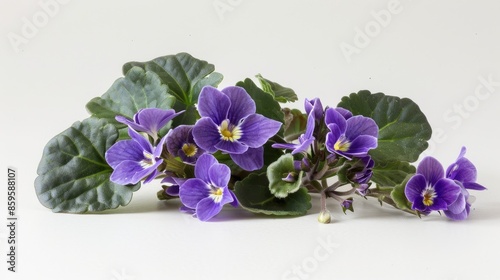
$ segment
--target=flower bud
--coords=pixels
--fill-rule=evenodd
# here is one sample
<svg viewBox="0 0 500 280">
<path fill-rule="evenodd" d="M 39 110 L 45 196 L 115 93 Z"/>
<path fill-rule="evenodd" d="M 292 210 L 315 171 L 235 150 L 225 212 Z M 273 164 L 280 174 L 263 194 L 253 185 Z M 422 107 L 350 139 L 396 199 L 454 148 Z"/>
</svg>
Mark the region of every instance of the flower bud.
<svg viewBox="0 0 500 280">
<path fill-rule="evenodd" d="M 318 222 L 325 224 L 327 224 L 331 222 L 331 216 L 329 211 L 328 210 L 325 210 L 321 211 L 318 217 Z"/>
<path fill-rule="evenodd" d="M 283 174 L 284 178 L 283 176 L 282 180 L 288 183 L 295 183 L 297 180 L 297 174 L 294 172 L 290 172 L 286 174 Z"/>
</svg>

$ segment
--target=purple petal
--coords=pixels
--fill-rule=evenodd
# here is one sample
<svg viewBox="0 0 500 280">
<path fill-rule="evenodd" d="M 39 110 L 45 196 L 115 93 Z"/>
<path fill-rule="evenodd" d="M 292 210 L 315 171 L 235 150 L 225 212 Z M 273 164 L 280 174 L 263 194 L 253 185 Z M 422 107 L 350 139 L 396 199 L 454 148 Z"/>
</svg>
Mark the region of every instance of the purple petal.
<svg viewBox="0 0 500 280">
<path fill-rule="evenodd" d="M 199 96 L 197 109 L 201 117 L 208 117 L 212 119 L 216 124 L 220 124 L 224 120 L 227 118 L 227 114 L 231 104 L 229 97 L 215 88 L 210 86 L 205 86 L 201 91 Z"/>
<path fill-rule="evenodd" d="M 414 203 L 417 201 L 422 200 L 422 193 L 426 186 L 427 185 L 426 180 L 424 176 L 420 174 L 415 174 L 414 176 L 410 178 L 405 187 L 405 195 L 410 202 Z"/>
<path fill-rule="evenodd" d="M 370 149 L 373 149 L 377 147 L 378 139 L 375 137 L 368 135 L 360 135 L 352 141 L 350 146 L 347 152 L 346 153 L 352 156 L 359 157 L 365 157 Z"/>
<path fill-rule="evenodd" d="M 467 182 L 463 183 L 463 185 L 466 189 L 481 190 L 486 190 L 486 187 L 483 186 L 477 183 L 470 182 Z"/>
<path fill-rule="evenodd" d="M 347 127 L 347 123 L 345 118 L 338 111 L 333 108 L 328 108 L 325 112 L 325 122 L 328 127 L 331 124 L 336 124 L 339 128 L 339 130 L 341 134 L 345 133 Z"/>
<path fill-rule="evenodd" d="M 245 118 L 243 122 L 239 125 L 242 132 L 242 135 L 239 141 L 252 148 L 256 148 L 261 146 L 265 144 L 269 138 L 275 135 L 279 130 L 282 124 L 282 123 L 265 117 L 259 114 L 252 114 Z"/>
<path fill-rule="evenodd" d="M 455 163 L 449 166 L 446 171 L 446 176 L 447 178 L 459 181 L 463 183 L 466 182 L 475 182 L 477 178 L 477 172 L 476 168 L 472 162 L 466 158 L 462 157 L 463 158 L 458 159 Z"/>
<path fill-rule="evenodd" d="M 346 122 L 347 125 L 345 134 L 348 139 L 353 140 L 357 137 L 361 135 L 369 135 L 377 138 L 379 129 L 377 125 L 373 119 L 359 115 L 358 116 L 354 116 L 348 119 Z"/>
<path fill-rule="evenodd" d="M 305 139 L 309 139 L 313 137 L 313 133 L 315 128 L 315 120 L 313 115 L 311 113 L 308 117 L 307 123 L 306 126 L 306 131 L 303 135 L 304 140 Z"/>
<path fill-rule="evenodd" d="M 200 179 L 207 183 L 211 182 L 209 171 L 212 166 L 218 163 L 218 162 L 214 156 L 210 154 L 204 154 L 198 158 L 197 162 L 195 166 L 195 177 Z"/>
<path fill-rule="evenodd" d="M 216 203 L 209 197 L 203 199 L 197 204 L 196 209 L 196 214 L 199 220 L 204 221 L 206 221 L 210 219 L 216 215 L 220 212 L 223 206 L 221 203 Z"/>
<path fill-rule="evenodd" d="M 433 204 L 426 208 L 432 211 L 437 211 L 446 210 L 448 206 L 448 203 L 443 199 L 439 197 L 437 197 L 433 199 Z"/>
<path fill-rule="evenodd" d="M 129 128 L 128 131 L 129 136 L 142 147 L 143 150 L 148 152 L 149 153 L 153 153 L 153 148 L 150 142 L 147 140 L 140 134 L 132 129 Z"/>
<path fill-rule="evenodd" d="M 330 131 L 334 137 L 334 138 L 338 140 L 342 135 L 344 135 L 340 127 L 336 124 L 330 124 L 327 126 Z"/>
<path fill-rule="evenodd" d="M 234 195 L 227 187 L 223 189 L 223 193 L 221 202 L 219 203 L 222 205 L 224 205 L 231 202 L 232 206 L 236 207 L 238 205 L 234 206 L 233 203 L 235 199 L 235 197 Z"/>
<path fill-rule="evenodd" d="M 313 138 L 307 139 L 305 141 L 301 140 L 299 145 L 296 145 L 295 149 L 293 150 L 291 154 L 293 155 L 307 150 L 311 144 L 315 141 L 315 140 L 314 136 Z"/>
<path fill-rule="evenodd" d="M 234 207 L 238 207 L 239 205 L 239 203 L 236 196 L 231 190 L 227 189 L 231 196 L 233 200 L 231 200 L 233 201 L 229 204 Z"/>
<path fill-rule="evenodd" d="M 324 112 L 322 104 L 319 98 L 315 98 L 311 100 L 306 99 L 304 104 L 307 116 L 308 115 L 312 115 L 314 119 L 320 121 L 323 117 Z"/>
<path fill-rule="evenodd" d="M 198 146 L 207 151 L 212 153 L 218 150 L 215 145 L 221 141 L 221 136 L 219 130 L 218 125 L 213 122 L 213 120 L 207 117 L 205 117 L 198 120 L 192 130 L 193 136 L 195 141 Z"/>
<path fill-rule="evenodd" d="M 466 205 L 466 199 L 464 195 L 460 193 L 455 202 L 454 202 L 449 205 L 447 210 L 455 214 L 459 214 L 460 213 L 465 209 Z"/>
<path fill-rule="evenodd" d="M 456 200 L 458 196 L 461 192 L 461 187 L 452 180 L 446 178 L 442 178 L 434 185 L 434 189 L 438 198 L 444 200 L 447 204 L 448 205 L 456 201 Z"/>
<path fill-rule="evenodd" d="M 160 141 L 156 147 L 154 148 L 153 157 L 155 158 L 159 158 L 161 156 L 165 143 L 167 139 L 167 135 L 165 135 Z"/>
<path fill-rule="evenodd" d="M 187 179 L 185 178 L 172 177 L 174 176 L 167 173 L 167 177 L 166 177 L 160 182 L 162 183 L 166 183 L 168 184 L 181 186 Z"/>
<path fill-rule="evenodd" d="M 147 184 L 154 180 L 160 173 L 157 169 L 157 168 L 162 162 L 164 160 L 161 160 L 157 162 L 155 166 L 157 167 L 154 169 L 153 168 L 153 172 L 148 175 L 144 180 L 143 183 L 146 184 Z M 138 177 L 141 175 L 139 174 L 140 175 L 135 175 Z M 141 178 L 143 178 L 142 176 Z"/>
<path fill-rule="evenodd" d="M 122 162 L 115 167 L 110 177 L 110 180 L 115 183 L 123 185 L 133 184 L 137 184 L 140 180 L 154 172 L 161 162 L 159 160 L 156 164 L 149 168 L 144 169 L 139 162 L 127 160 Z"/>
<path fill-rule="evenodd" d="M 245 153 L 241 154 L 230 154 L 232 160 L 239 166 L 243 169 L 248 171 L 252 171 L 257 170 L 263 167 L 264 162 L 263 155 L 264 151 L 263 147 L 258 147 L 260 148 L 249 148 Z"/>
<path fill-rule="evenodd" d="M 121 140 L 112 145 L 105 153 L 105 158 L 108 164 L 114 169 L 115 169 L 117 165 L 124 161 L 131 161 L 138 162 L 144 159 L 144 151 L 138 143 L 133 140 Z"/>
<path fill-rule="evenodd" d="M 165 190 L 165 193 L 171 196 L 179 196 L 179 193 L 180 189 L 179 185 L 173 185 L 169 187 Z"/>
<path fill-rule="evenodd" d="M 190 208 L 195 209 L 198 203 L 202 200 L 208 197 L 210 193 L 210 186 L 200 179 L 196 178 L 191 178 L 186 181 L 180 188 L 179 192 L 179 196 L 182 203 L 186 206 Z"/>
<path fill-rule="evenodd" d="M 180 206 L 179 210 L 184 213 L 195 215 L 196 213 L 195 209 L 190 208 L 183 205 L 181 206 Z"/>
<path fill-rule="evenodd" d="M 124 124 L 137 131 L 145 131 L 146 129 L 145 127 L 123 116 L 116 116 L 115 119 L 119 122 Z"/>
<path fill-rule="evenodd" d="M 276 143 L 272 145 L 273 148 L 284 149 L 292 149 L 292 150 L 296 148 L 299 145 L 295 144 L 286 144 L 280 143 Z"/>
<path fill-rule="evenodd" d="M 348 110 L 341 107 L 338 107 L 334 109 L 338 112 L 347 120 L 353 116 L 353 114 Z"/>
<path fill-rule="evenodd" d="M 430 157 L 425 157 L 419 164 L 417 168 L 417 173 L 420 174 L 424 175 L 427 181 L 430 185 L 434 185 L 438 182 L 437 181 L 444 177 L 444 170 L 440 162 L 435 159 L 436 158 Z"/>
<path fill-rule="evenodd" d="M 423 204 L 423 199 L 418 199 L 414 201 L 412 205 L 412 209 L 417 210 L 424 212 L 425 212 L 429 211 L 426 205 Z"/>
<path fill-rule="evenodd" d="M 132 177 L 133 181 L 137 181 L 137 182 L 148 176 L 145 180 L 144 183 L 148 183 L 155 179 L 156 177 L 159 173 L 157 169 L 161 164 L 164 161 L 161 159 L 157 161 L 156 160 L 155 164 L 147 168 L 142 171 L 138 172 Z"/>
<path fill-rule="evenodd" d="M 136 118 L 138 123 L 142 126 L 146 128 L 146 132 L 154 137 L 154 136 L 158 134 L 158 131 L 162 129 L 167 123 L 175 117 L 182 113 L 183 111 L 177 113 L 172 109 L 164 110 L 166 109 L 152 108 L 146 108 L 140 110 L 137 114 Z"/>
<path fill-rule="evenodd" d="M 227 187 L 230 179 L 231 173 L 231 171 L 228 166 L 223 164 L 215 163 L 210 167 L 209 172 L 210 182 L 214 185 L 218 187 Z"/>
<path fill-rule="evenodd" d="M 222 140 L 217 144 L 216 143 L 215 148 L 226 153 L 233 154 L 241 154 L 247 151 L 248 150 L 248 146 L 241 143 L 242 142 L 236 141 L 230 141 Z"/>
<path fill-rule="evenodd" d="M 230 86 L 223 89 L 222 88 L 222 92 L 228 96 L 230 100 L 231 105 L 228 111 L 227 117 L 230 121 L 230 123 L 237 124 L 242 119 L 252 114 L 255 114 L 256 110 L 256 106 L 254 101 L 247 92 L 243 88 L 236 86 Z"/>
<path fill-rule="evenodd" d="M 466 204 L 464 209 L 459 213 L 454 213 L 450 211 L 443 211 L 446 216 L 451 219 L 456 220 L 465 220 L 469 216 L 470 210 L 470 205 L 468 204 Z"/>
<path fill-rule="evenodd" d="M 360 183 L 356 190 L 361 196 L 366 196 L 367 192 L 368 193 L 370 185 L 369 187 L 369 185 L 365 183 L 361 183 L 361 185 Z"/>
<path fill-rule="evenodd" d="M 329 132 L 328 134 L 327 132 L 325 145 L 327 149 L 330 153 L 335 153 L 336 151 L 334 148 L 335 143 L 337 142 L 340 136 L 337 132 L 338 132 L 338 126 L 334 125 L 332 126 L 328 126 L 335 130 L 335 132 Z"/>
</svg>

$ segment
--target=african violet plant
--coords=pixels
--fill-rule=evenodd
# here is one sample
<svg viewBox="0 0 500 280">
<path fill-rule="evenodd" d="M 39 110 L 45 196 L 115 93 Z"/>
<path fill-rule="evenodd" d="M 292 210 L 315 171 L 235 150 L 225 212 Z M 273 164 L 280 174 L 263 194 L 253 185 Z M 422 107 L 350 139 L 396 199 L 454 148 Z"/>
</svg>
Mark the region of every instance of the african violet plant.
<svg viewBox="0 0 500 280">
<path fill-rule="evenodd" d="M 305 113 L 297 109 L 282 108 L 280 103 L 298 101 L 293 90 L 257 75 L 260 88 L 250 78 L 221 89 L 216 88 L 224 76 L 214 71 L 213 65 L 184 53 L 156 58 L 151 61 L 126 63 L 123 68 L 124 77 L 118 79 L 107 92 L 86 104 L 91 117 L 76 123 L 49 141 L 44 150 L 35 184 L 36 192 L 41 203 L 55 212 L 83 213 L 101 211 L 127 205 L 141 185 L 157 180 L 162 186 L 157 195 L 160 200 L 179 199 L 182 204 L 181 211 L 190 213 L 202 221 L 210 220 L 227 204 L 253 212 L 271 215 L 304 215 L 311 207 L 311 194 L 319 198 L 322 207 L 317 220 L 327 224 L 332 220 L 326 201 L 332 197 L 344 211 L 353 211 L 354 196 L 377 198 L 381 204 L 388 204 L 400 210 L 420 216 L 439 210 L 453 220 L 463 220 L 469 216 L 471 199 L 468 190 L 485 190 L 476 180 L 477 170 L 467 158 L 463 147 L 457 160 L 446 169 L 433 157 L 425 157 L 416 168 L 412 164 L 427 147 L 431 134 L 431 128 L 425 116 L 412 100 L 363 90 L 346 96 L 335 106 L 324 106 L 318 98 L 304 100 Z"/>
</svg>

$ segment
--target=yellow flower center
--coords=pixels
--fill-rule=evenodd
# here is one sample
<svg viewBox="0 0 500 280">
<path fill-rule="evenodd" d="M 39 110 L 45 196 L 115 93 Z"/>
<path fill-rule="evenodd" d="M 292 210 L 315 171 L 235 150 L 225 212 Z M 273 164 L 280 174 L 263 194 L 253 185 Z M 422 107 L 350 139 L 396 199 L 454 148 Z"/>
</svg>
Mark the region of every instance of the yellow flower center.
<svg viewBox="0 0 500 280">
<path fill-rule="evenodd" d="M 198 149 L 197 146 L 191 143 L 184 143 L 182 147 L 182 151 L 184 152 L 187 157 L 194 157 L 192 156 L 196 155 Z"/>
<path fill-rule="evenodd" d="M 339 151 L 340 151 L 344 152 L 349 150 L 351 143 L 344 138 L 342 136 L 334 145 L 334 150 Z"/>
<path fill-rule="evenodd" d="M 219 127 L 220 134 L 222 140 L 234 142 L 240 139 L 242 135 L 242 132 L 240 128 L 229 123 L 229 120 L 224 120 Z"/>
<path fill-rule="evenodd" d="M 429 206 L 433 205 L 434 202 L 433 201 L 436 196 L 436 194 L 433 188 L 431 187 L 427 187 L 423 192 L 422 197 L 423 195 L 423 203 L 425 206 Z"/>
<path fill-rule="evenodd" d="M 145 169 L 146 168 L 148 168 L 154 165 L 156 161 L 155 160 L 152 154 L 149 153 L 145 151 L 143 152 L 144 158 L 140 163 L 141 167 Z"/>
<path fill-rule="evenodd" d="M 214 187 L 213 186 L 209 196 L 210 197 L 212 198 L 214 202 L 218 203 L 222 200 L 222 196 L 223 192 L 222 188 Z"/>
</svg>

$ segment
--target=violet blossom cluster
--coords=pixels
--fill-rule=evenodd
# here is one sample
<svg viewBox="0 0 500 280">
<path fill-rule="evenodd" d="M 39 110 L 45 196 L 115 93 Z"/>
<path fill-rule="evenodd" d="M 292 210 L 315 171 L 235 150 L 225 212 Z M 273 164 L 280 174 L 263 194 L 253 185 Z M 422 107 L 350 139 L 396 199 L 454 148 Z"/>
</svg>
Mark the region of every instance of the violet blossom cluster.
<svg viewBox="0 0 500 280">
<path fill-rule="evenodd" d="M 253 171 L 263 167 L 264 151 L 262 147 L 281 127 L 281 123 L 256 113 L 255 103 L 243 88 L 234 86 L 221 90 L 208 86 L 202 89 L 198 102 L 198 111 L 201 117 L 194 125 L 180 125 L 172 129 L 164 136 L 158 134 L 173 118 L 184 112 L 176 112 L 171 109 L 146 108 L 137 112 L 132 120 L 117 115 L 116 120 L 127 125 L 130 139 L 119 141 L 109 148 L 105 154 L 106 160 L 113 170 L 110 180 L 121 185 L 136 184 L 143 180 L 146 184 L 159 177 L 172 185 L 168 190 L 169 195 L 178 196 L 183 204 L 183 210 L 190 212 L 203 221 L 209 220 L 221 211 L 223 205 L 229 203 L 236 207 L 238 203 L 234 194 L 228 187 L 231 171 L 227 165 L 219 163 L 212 153 L 219 151 L 230 156 L 232 160 L 244 170 Z M 194 177 L 188 178 L 184 171 L 190 167 L 194 169 Z"/>
<path fill-rule="evenodd" d="M 264 165 L 264 145 L 280 130 L 282 123 L 256 113 L 256 103 L 242 87 L 232 86 L 220 90 L 209 85 L 202 89 L 198 99 L 197 108 L 200 118 L 192 125 L 180 125 L 171 129 L 164 135 L 160 135 L 160 131 L 182 112 L 153 108 L 141 109 L 131 120 L 117 115 L 116 120 L 128 126 L 129 139 L 117 142 L 105 153 L 106 160 L 113 169 L 111 181 L 124 185 L 150 182 L 158 177 L 163 183 L 168 184 L 164 194 L 173 197 L 178 197 L 183 205 L 181 210 L 192 214 L 203 222 L 209 220 L 219 213 L 226 203 L 237 208 L 238 200 L 233 190 L 232 171 L 229 166 L 218 161 L 216 155 L 226 155 L 240 168 L 247 172 L 259 171 Z M 294 168 L 278 175 L 283 177 L 276 188 L 292 186 L 285 191 L 271 191 L 282 199 L 302 186 L 310 192 L 321 194 L 321 212 L 318 218 L 320 222 L 327 223 L 331 221 L 331 215 L 326 206 L 326 198 L 334 198 L 345 213 L 347 209 L 353 211 L 353 194 L 365 197 L 373 194 L 370 188 L 375 163 L 369 153 L 378 146 L 379 127 L 372 118 L 360 115 L 353 115 L 348 109 L 324 107 L 318 97 L 304 102 L 306 123 L 304 132 L 292 142 L 272 140 L 272 147 L 291 154 L 294 159 Z M 468 190 L 482 190 L 486 188 L 476 182 L 477 172 L 475 167 L 465 156 L 464 147 L 457 160 L 445 170 L 435 158 L 427 157 L 421 161 L 416 172 L 407 183 L 404 192 L 413 212 L 426 215 L 433 211 L 443 211 L 446 216 L 455 220 L 462 220 L 468 217 L 472 200 Z M 337 182 L 330 181 L 333 176 L 338 176 Z M 274 175 L 268 169 L 268 177 Z"/>
<path fill-rule="evenodd" d="M 343 108 L 324 108 L 320 100 L 316 98 L 311 100 L 306 99 L 304 105 L 307 116 L 307 123 L 305 133 L 299 136 L 297 144 L 284 144 L 278 143 L 273 145 L 274 148 L 292 150 L 291 154 L 301 154 L 302 160 L 296 164 L 297 171 L 305 172 L 301 183 L 308 188 L 310 192 L 317 192 L 321 194 L 321 212 L 318 218 L 319 222 L 329 223 L 331 219 L 330 213 L 326 207 L 326 199 L 330 197 L 338 201 L 344 212 L 352 209 L 352 197 L 343 198 L 357 192 L 363 194 L 368 189 L 374 163 L 368 153 L 378 145 L 378 134 L 379 128 L 373 119 L 359 115 L 355 116 L 349 111 Z M 332 184 L 327 180 L 341 171 L 345 169 L 348 180 L 344 181 L 340 180 Z M 346 191 L 339 188 L 350 184 L 350 189 Z"/>
<path fill-rule="evenodd" d="M 422 160 L 418 166 L 417 172 L 408 182 L 405 189 L 405 195 L 412 204 L 412 209 L 416 210 L 424 214 L 428 214 L 432 211 L 443 211 L 446 216 L 454 220 L 464 220 L 469 216 L 472 200 L 469 194 L 468 190 L 485 190 L 486 188 L 476 182 L 477 175 L 477 171 L 473 163 L 465 157 L 466 149 L 464 146 L 456 161 L 447 168 L 446 173 L 440 162 L 432 157 L 427 157 Z"/>
</svg>

